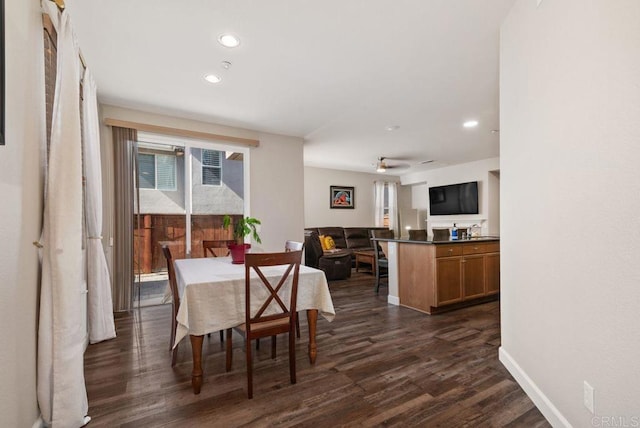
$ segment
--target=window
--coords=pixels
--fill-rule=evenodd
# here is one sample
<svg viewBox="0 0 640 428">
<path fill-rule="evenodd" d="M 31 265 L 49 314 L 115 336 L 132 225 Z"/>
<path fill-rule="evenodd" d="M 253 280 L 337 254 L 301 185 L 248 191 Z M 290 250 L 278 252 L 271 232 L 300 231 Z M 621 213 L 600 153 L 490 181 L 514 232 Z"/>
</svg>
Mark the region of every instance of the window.
<svg viewBox="0 0 640 428">
<path fill-rule="evenodd" d="M 202 181 L 203 185 L 213 185 L 220 186 L 222 182 L 222 153 L 224 152 L 213 150 L 208 150 L 204 149 L 202 152 Z"/>
<path fill-rule="evenodd" d="M 387 183 L 385 183 L 384 188 L 384 205 L 383 203 L 384 208 L 383 213 L 384 213 L 383 218 L 383 226 L 385 227 L 389 227 L 389 187 Z"/>
<path fill-rule="evenodd" d="M 144 189 L 153 189 L 171 191 L 176 191 L 176 157 L 171 155 L 167 155 L 140 153 L 138 156 L 138 178 L 139 188 Z"/>
</svg>

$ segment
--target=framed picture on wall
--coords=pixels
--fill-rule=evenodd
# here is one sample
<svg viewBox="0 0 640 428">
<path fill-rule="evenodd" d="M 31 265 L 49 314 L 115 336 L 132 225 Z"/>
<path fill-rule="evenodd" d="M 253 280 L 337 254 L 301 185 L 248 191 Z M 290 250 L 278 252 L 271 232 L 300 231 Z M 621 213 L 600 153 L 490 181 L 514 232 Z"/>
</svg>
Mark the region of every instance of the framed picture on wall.
<svg viewBox="0 0 640 428">
<path fill-rule="evenodd" d="M 0 0 L 0 145 L 5 145 L 5 48 L 5 38 L 4 33 L 5 29 L 4 6 L 4 0 Z"/>
<path fill-rule="evenodd" d="M 330 186 L 330 208 L 334 209 L 353 209 L 355 205 L 354 204 L 354 199 L 355 195 L 354 187 L 342 186 Z"/>
</svg>

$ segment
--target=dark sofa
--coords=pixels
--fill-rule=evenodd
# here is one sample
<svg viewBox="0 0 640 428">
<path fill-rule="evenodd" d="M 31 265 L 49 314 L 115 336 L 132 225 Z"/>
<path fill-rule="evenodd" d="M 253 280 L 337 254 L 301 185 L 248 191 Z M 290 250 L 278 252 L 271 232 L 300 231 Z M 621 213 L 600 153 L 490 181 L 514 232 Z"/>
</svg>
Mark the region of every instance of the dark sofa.
<svg viewBox="0 0 640 428">
<path fill-rule="evenodd" d="M 371 230 L 387 230 L 387 228 L 381 227 L 314 227 L 312 228 L 305 228 L 305 265 L 321 269 L 321 260 L 323 257 L 330 258 L 336 258 L 341 257 L 349 261 L 349 276 L 351 265 L 354 263 L 355 257 L 352 252 L 362 250 L 373 250 L 373 245 L 371 239 Z M 335 243 L 337 251 L 325 254 L 322 249 L 319 238 L 320 235 L 331 236 Z M 345 258 L 347 254 L 349 258 Z"/>
</svg>

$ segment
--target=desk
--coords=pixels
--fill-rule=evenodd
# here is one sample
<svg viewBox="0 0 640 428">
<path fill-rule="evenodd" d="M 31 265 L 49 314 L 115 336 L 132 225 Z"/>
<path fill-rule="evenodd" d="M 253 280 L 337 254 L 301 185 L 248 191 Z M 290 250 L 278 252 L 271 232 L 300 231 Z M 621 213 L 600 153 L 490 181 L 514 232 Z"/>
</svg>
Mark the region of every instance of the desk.
<svg viewBox="0 0 640 428">
<path fill-rule="evenodd" d="M 188 333 L 191 341 L 193 356 L 192 384 L 195 395 L 200 392 L 202 380 L 202 367 L 201 362 L 203 335 L 213 332 L 237 326 L 245 322 L 245 266 L 241 264 L 232 264 L 230 257 L 180 259 L 174 262 L 178 289 L 181 299 L 180 306 L 177 317 L 178 324 L 174 348 Z M 315 338 L 318 309 L 323 317 L 329 321 L 333 320 L 335 312 L 324 272 L 301 264 L 299 274 L 297 305 L 297 311 L 306 310 L 309 327 L 309 356 L 311 364 L 315 363 L 317 352 Z M 281 276 L 285 268 L 281 266 L 261 268 L 267 279 Z M 289 299 L 287 283 L 280 294 L 283 299 Z M 264 288 L 255 282 L 256 293 L 264 293 Z M 253 299 L 257 306 L 251 310 L 257 310 L 261 299 Z M 255 285 L 252 281 L 252 293 Z"/>
</svg>

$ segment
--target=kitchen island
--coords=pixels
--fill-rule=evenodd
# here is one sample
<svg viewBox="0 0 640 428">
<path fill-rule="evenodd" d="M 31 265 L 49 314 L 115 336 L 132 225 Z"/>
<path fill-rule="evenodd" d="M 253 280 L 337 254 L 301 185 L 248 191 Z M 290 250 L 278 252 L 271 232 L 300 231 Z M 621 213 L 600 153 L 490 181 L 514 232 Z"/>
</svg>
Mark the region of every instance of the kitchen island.
<svg viewBox="0 0 640 428">
<path fill-rule="evenodd" d="M 389 261 L 389 291 L 388 300 L 390 304 L 400 305 L 430 314 L 497 299 L 499 295 L 500 285 L 500 243 L 498 237 L 478 237 L 469 239 L 454 240 L 450 239 L 442 240 L 375 239 L 382 247 Z"/>
</svg>

